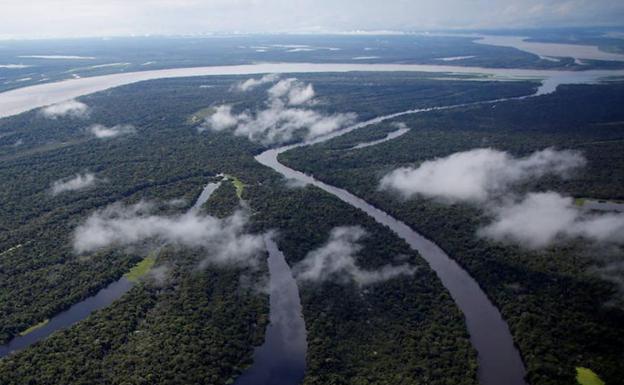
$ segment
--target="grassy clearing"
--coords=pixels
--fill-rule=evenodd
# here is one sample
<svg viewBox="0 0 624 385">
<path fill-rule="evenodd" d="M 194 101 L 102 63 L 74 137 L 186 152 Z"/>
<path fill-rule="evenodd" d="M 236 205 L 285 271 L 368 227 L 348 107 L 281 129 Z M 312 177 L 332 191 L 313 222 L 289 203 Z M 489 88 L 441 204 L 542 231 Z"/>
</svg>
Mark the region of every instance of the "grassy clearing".
<svg viewBox="0 0 624 385">
<path fill-rule="evenodd" d="M 583 206 L 585 203 L 586 199 L 584 198 L 575 198 L 574 200 L 574 204 L 577 206 Z"/>
<path fill-rule="evenodd" d="M 155 254 L 152 253 L 145 258 L 133 267 L 129 272 L 124 275 L 125 278 L 132 282 L 138 282 L 142 277 L 148 273 L 155 263 L 156 259 Z"/>
<path fill-rule="evenodd" d="M 581 367 L 576 367 L 577 375 L 577 382 L 582 385 L 605 385 L 604 381 L 601 380 L 597 374 L 590 369 Z"/>
<path fill-rule="evenodd" d="M 43 321 L 38 323 L 19 333 L 19 336 L 24 336 L 46 325 L 49 321 L 49 319 L 47 319 Z"/>
<path fill-rule="evenodd" d="M 244 183 L 238 178 L 234 176 L 230 175 L 226 175 L 227 178 L 230 179 L 234 186 L 236 190 L 236 194 L 239 199 L 242 199 L 242 195 L 244 190 Z"/>
</svg>

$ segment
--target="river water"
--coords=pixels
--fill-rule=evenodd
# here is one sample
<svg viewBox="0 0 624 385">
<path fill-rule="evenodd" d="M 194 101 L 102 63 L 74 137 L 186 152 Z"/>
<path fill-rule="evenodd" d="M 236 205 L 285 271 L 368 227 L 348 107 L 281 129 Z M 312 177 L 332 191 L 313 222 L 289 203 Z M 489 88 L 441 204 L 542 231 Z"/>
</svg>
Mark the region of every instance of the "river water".
<svg viewBox="0 0 624 385">
<path fill-rule="evenodd" d="M 22 336 L 15 337 L 6 345 L 0 346 L 0 358 L 12 353 L 23 349 L 37 342 L 46 338 L 53 333 L 66 328 L 84 319 L 95 311 L 106 307 L 126 293 L 133 287 L 133 283 L 123 277 L 120 279 L 110 284 L 95 295 L 79 302 L 50 319 L 48 323 Z"/>
<path fill-rule="evenodd" d="M 366 213 L 379 223 L 386 226 L 406 242 L 424 258 L 437 275 L 464 315 L 471 342 L 478 354 L 478 377 L 481 385 L 527 385 L 524 379 L 526 372 L 525 367 L 507 324 L 496 307 L 492 303 L 475 280 L 440 248 L 402 222 L 347 191 L 317 180 L 312 176 L 287 167 L 278 161 L 278 155 L 295 148 L 307 146 L 323 142 L 361 128 L 409 114 L 414 114 L 488 103 L 493 103 L 536 96 L 545 93 L 542 87 L 534 95 L 512 98 L 410 110 L 378 117 L 346 128 L 315 139 L 268 150 L 255 157 L 258 162 L 278 172 L 286 178 L 305 184 L 311 184 L 335 196 L 341 200 Z M 386 138 L 378 142 L 390 140 Z"/>
<path fill-rule="evenodd" d="M 402 71 L 417 72 L 486 75 L 501 79 L 539 79 L 544 80 L 543 92 L 553 92 L 555 85 L 577 83 L 595 83 L 601 78 L 612 76 L 624 76 L 624 70 L 559 71 L 544 70 L 485 68 L 444 65 L 396 64 L 375 64 L 353 63 L 348 64 L 330 63 L 263 63 L 244 65 L 179 68 L 123 73 L 74 79 L 25 87 L 0 93 L 0 118 L 10 116 L 36 108 L 64 101 L 88 94 L 119 86 L 147 80 L 199 76 L 238 75 L 252 75 L 270 73 L 314 73 L 364 71 L 379 72 L 393 72 Z"/>
<path fill-rule="evenodd" d="M 544 59 L 558 61 L 556 58 L 567 57 L 573 57 L 579 65 L 583 59 L 609 61 L 624 61 L 624 54 L 613 53 L 601 51 L 597 46 L 588 45 L 557 43 L 545 43 L 541 42 L 527 41 L 528 37 L 510 36 L 505 36 L 483 35 L 480 39 L 475 41 L 476 43 L 496 46 L 513 47 L 526 52 L 532 53 Z"/>
<path fill-rule="evenodd" d="M 279 154 L 292 148 L 324 141 L 353 130 L 403 115 L 454 107 L 448 106 L 404 111 L 363 122 L 313 141 L 269 150 L 257 156 L 256 160 L 289 178 L 314 185 L 363 211 L 380 223 L 387 226 L 403 239 L 426 260 L 448 290 L 465 317 L 472 344 L 478 353 L 479 377 L 481 385 L 524 385 L 525 368 L 506 323 L 474 279 L 436 245 L 401 222 L 345 190 L 324 183 L 281 164 L 276 160 Z M 0 117 L 6 117 L 36 108 L 114 87 L 151 79 L 215 75 L 247 75 L 269 73 L 308 73 L 362 71 L 382 72 L 405 71 L 462 74 L 484 74 L 496 79 L 539 79 L 543 82 L 536 95 L 553 92 L 559 84 L 597 83 L 602 78 L 612 76 L 624 76 L 624 70 L 602 70 L 570 72 L 516 69 L 494 69 L 440 65 L 358 64 L 266 63 L 249 65 L 185 68 L 127 73 L 76 79 L 21 88 L 0 94 Z M 237 380 L 242 384 L 257 376 L 266 376 L 261 372 L 287 373 L 289 383 L 299 383 L 305 366 L 301 364 L 301 354 L 295 354 L 291 357 L 271 352 L 290 351 L 290 347 L 278 347 L 275 335 L 283 335 L 283 329 L 273 316 L 277 317 L 278 312 L 273 310 L 274 301 L 278 301 L 279 297 L 271 298 L 271 325 L 268 329 L 265 344 L 256 351 L 254 365 Z M 68 326 L 87 316 L 92 310 L 64 323 L 61 318 L 62 313 L 52 319 L 49 324 L 27 335 L 28 339 L 15 338 L 9 345 L 0 348 L 1 355 L 24 347 L 50 334 L 55 330 Z M 272 357 L 281 357 L 287 365 L 282 369 L 278 363 L 267 362 Z M 112 291 L 110 303 L 123 294 L 126 290 Z M 300 307 L 291 301 L 295 313 L 300 314 Z M 296 344 L 298 352 L 305 351 L 300 342 Z M 280 261 L 269 263 L 278 270 Z M 274 246 L 267 242 L 269 252 Z M 80 306 L 90 298 L 73 306 Z M 278 255 L 276 249 L 271 255 Z M 66 312 L 72 312 L 73 307 Z"/>
<path fill-rule="evenodd" d="M 297 284 L 283 255 L 273 240 L 269 236 L 265 236 L 265 243 L 269 254 L 268 263 L 270 278 L 269 288 L 270 296 L 270 322 L 266 331 L 264 343 L 254 351 L 254 364 L 235 380 L 235 385 L 292 385 L 301 383 L 305 375 L 307 345 L 305 324 L 304 322 Z"/>
<path fill-rule="evenodd" d="M 37 342 L 46 338 L 55 332 L 59 330 L 65 329 L 86 318 L 95 311 L 106 307 L 126 293 L 134 286 L 134 283 L 123 277 L 102 289 L 96 294 L 81 301 L 73 305 L 68 309 L 54 316 L 44 325 L 22 336 L 18 336 L 14 338 L 5 345 L 0 345 L 0 358 L 25 348 Z M 188 210 L 192 212 L 197 212 L 202 205 L 209 199 L 211 195 L 219 186 L 220 182 L 207 184 L 200 194 L 194 205 Z"/>
</svg>

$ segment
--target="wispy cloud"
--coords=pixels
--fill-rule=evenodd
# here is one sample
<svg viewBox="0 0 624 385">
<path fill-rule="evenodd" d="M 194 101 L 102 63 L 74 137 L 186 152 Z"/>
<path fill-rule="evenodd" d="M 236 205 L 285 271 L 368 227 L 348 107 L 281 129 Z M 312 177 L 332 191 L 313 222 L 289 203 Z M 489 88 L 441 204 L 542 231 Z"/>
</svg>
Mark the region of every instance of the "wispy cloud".
<svg viewBox="0 0 624 385">
<path fill-rule="evenodd" d="M 440 199 L 444 202 L 466 202 L 478 205 L 492 221 L 478 230 L 478 235 L 494 241 L 513 244 L 530 249 L 544 248 L 563 241 L 579 238 L 598 244 L 624 245 L 624 213 L 593 213 L 574 204 L 573 198 L 563 196 L 556 192 L 537 192 L 518 194 L 512 189 L 516 185 L 548 175 L 567 177 L 587 163 L 580 152 L 566 150 L 560 151 L 549 148 L 522 158 L 515 158 L 505 152 L 489 149 L 479 149 L 456 153 L 446 157 L 422 163 L 419 167 L 397 169 L 383 177 L 380 184 L 381 188 L 397 191 L 407 198 L 418 195 Z"/>
<path fill-rule="evenodd" d="M 315 103 L 314 97 L 315 93 L 311 84 L 306 84 L 295 79 L 285 79 L 280 81 L 268 90 L 268 98 L 265 103 L 265 108 L 255 112 L 247 111 L 236 114 L 229 105 L 218 106 L 213 114 L 207 118 L 200 130 L 209 129 L 215 131 L 223 131 L 232 128 L 234 135 L 248 137 L 249 140 L 267 145 L 292 141 L 298 135 L 306 139 L 312 139 L 335 131 L 354 121 L 356 117 L 354 113 L 338 114 L 325 114 L 311 108 Z"/>
<path fill-rule="evenodd" d="M 251 90 L 261 85 L 269 83 L 273 83 L 279 79 L 279 75 L 275 74 L 267 74 L 258 79 L 252 78 L 246 80 L 236 84 L 235 89 L 244 92 Z"/>
<path fill-rule="evenodd" d="M 300 105 L 308 103 L 315 97 L 315 92 L 312 84 L 307 84 L 300 81 L 295 78 L 281 80 L 267 91 L 271 99 L 278 99 L 282 98 L 287 100 L 287 105 Z"/>
<path fill-rule="evenodd" d="M 540 248 L 549 246 L 556 242 L 573 238 L 584 238 L 590 241 L 605 243 L 624 244 L 624 213 L 614 213 L 592 214 L 582 210 L 579 206 L 575 205 L 572 198 L 563 196 L 554 192 L 529 193 L 523 199 L 491 208 L 494 218 L 493 222 L 478 231 L 481 236 L 497 241 L 517 244 L 524 247 L 533 248 Z"/>
<path fill-rule="evenodd" d="M 17 64 L 0 64 L 0 68 L 9 69 L 21 69 L 31 67 L 31 65 Z"/>
<path fill-rule="evenodd" d="M 109 127 L 100 124 L 96 124 L 87 128 L 87 131 L 92 134 L 97 138 L 103 139 L 110 138 L 122 135 L 136 133 L 135 126 L 126 124 Z"/>
<path fill-rule="evenodd" d="M 558 151 L 551 148 L 536 152 L 525 158 L 515 158 L 506 152 L 485 148 L 456 153 L 446 157 L 424 162 L 417 167 L 407 167 L 396 169 L 382 178 L 380 188 L 396 191 L 407 198 L 418 195 L 452 201 L 484 202 L 494 197 L 506 194 L 514 185 L 550 174 L 564 177 L 569 176 L 571 172 L 585 165 L 585 158 L 576 151 Z"/>
<path fill-rule="evenodd" d="M 366 234 L 365 230 L 358 226 L 345 226 L 332 229 L 328 241 L 319 248 L 308 253 L 305 258 L 293 267 L 294 276 L 299 280 L 304 281 L 320 282 L 334 280 L 341 282 L 352 281 L 362 286 L 388 280 L 401 275 L 409 275 L 414 273 L 415 268 L 407 264 L 397 265 L 386 265 L 377 270 L 364 270 L 357 266 L 355 258 L 363 247 L 358 243 Z"/>
<path fill-rule="evenodd" d="M 57 195 L 65 192 L 85 189 L 91 187 L 96 183 L 97 179 L 93 173 L 86 173 L 84 174 L 77 174 L 73 177 L 69 179 L 64 179 L 58 180 L 53 182 L 51 186 L 51 191 L 52 195 Z"/>
<path fill-rule="evenodd" d="M 241 210 L 229 217 L 221 219 L 191 211 L 178 215 L 167 216 L 152 214 L 154 205 L 147 202 L 140 202 L 133 205 L 114 204 L 89 216 L 84 223 L 76 228 L 73 238 L 73 247 L 78 254 L 109 247 L 121 247 L 133 245 L 148 241 L 164 242 L 171 245 L 202 249 L 206 252 L 206 258 L 200 262 L 200 267 L 213 263 L 220 264 L 239 264 L 249 266 L 256 266 L 264 246 L 262 236 L 245 233 L 245 228 L 248 222 L 248 215 Z"/>
<path fill-rule="evenodd" d="M 89 107 L 85 104 L 81 102 L 74 100 L 70 100 L 63 102 L 59 103 L 45 107 L 40 111 L 46 117 L 55 119 L 61 117 L 69 117 L 82 118 L 88 116 L 89 111 Z"/>
</svg>

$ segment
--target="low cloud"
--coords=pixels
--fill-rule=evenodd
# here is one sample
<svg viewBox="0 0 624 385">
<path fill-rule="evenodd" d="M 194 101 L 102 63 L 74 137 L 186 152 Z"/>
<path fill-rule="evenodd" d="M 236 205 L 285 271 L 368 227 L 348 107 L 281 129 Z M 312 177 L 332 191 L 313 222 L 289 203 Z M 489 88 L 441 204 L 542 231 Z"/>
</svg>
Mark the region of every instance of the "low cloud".
<svg viewBox="0 0 624 385">
<path fill-rule="evenodd" d="M 446 157 L 424 162 L 417 168 L 407 167 L 396 169 L 382 178 L 379 188 L 397 191 L 406 198 L 416 195 L 438 198 L 453 202 L 458 201 L 481 202 L 506 194 L 514 185 L 547 175 L 566 177 L 573 171 L 585 165 L 585 159 L 578 151 L 558 151 L 551 148 L 536 152 L 525 158 L 515 158 L 506 152 L 485 148 L 456 153 Z"/>
<path fill-rule="evenodd" d="M 248 220 L 248 215 L 241 210 L 229 217 L 221 219 L 206 215 L 201 215 L 193 211 L 178 215 L 166 216 L 152 214 L 154 205 L 146 202 L 140 202 L 130 206 L 115 204 L 94 213 L 73 232 L 73 248 L 78 253 L 85 253 L 109 247 L 123 247 L 150 241 L 164 242 L 171 245 L 206 250 L 206 258 L 200 263 L 200 267 L 213 263 L 220 264 L 239 264 L 249 266 L 256 266 L 264 248 L 263 236 L 244 233 Z"/>
<path fill-rule="evenodd" d="M 237 114 L 233 113 L 231 106 L 227 105 L 218 106 L 213 114 L 207 118 L 200 130 L 209 129 L 215 131 L 233 130 L 234 135 L 246 137 L 252 141 L 261 143 L 265 145 L 285 143 L 294 140 L 297 134 L 308 140 L 333 132 L 353 122 L 357 116 L 353 113 L 339 114 L 326 114 L 316 111 L 311 108 L 315 103 L 313 86 L 294 79 L 286 79 L 280 81 L 268 90 L 268 98 L 263 109 L 255 112 L 245 111 Z"/>
<path fill-rule="evenodd" d="M 269 96 L 273 99 L 278 99 L 282 98 L 287 100 L 288 105 L 301 105 L 310 102 L 316 96 L 312 84 L 307 84 L 300 81 L 295 78 L 280 80 L 280 81 L 268 90 Z"/>
<path fill-rule="evenodd" d="M 251 90 L 261 85 L 269 83 L 273 83 L 279 79 L 279 75 L 275 74 L 267 74 L 258 79 L 251 78 L 244 81 L 236 84 L 235 89 L 244 92 Z"/>
<path fill-rule="evenodd" d="M 164 287 L 167 282 L 170 278 L 171 272 L 171 268 L 167 265 L 161 265 L 152 268 L 149 272 L 148 278 L 153 285 L 159 287 Z"/>
<path fill-rule="evenodd" d="M 232 107 L 228 105 L 223 105 L 216 107 L 215 112 L 206 119 L 206 123 L 212 130 L 217 131 L 222 131 L 233 127 L 237 125 L 239 121 L 239 117 L 232 114 Z"/>
<path fill-rule="evenodd" d="M 65 192 L 85 189 L 91 187 L 96 183 L 97 179 L 93 173 L 87 173 L 83 174 L 77 174 L 70 179 L 63 179 L 52 182 L 51 191 L 52 195 L 57 195 Z"/>
<path fill-rule="evenodd" d="M 65 117 L 82 118 L 88 116 L 89 111 L 89 107 L 85 104 L 81 102 L 74 100 L 70 100 L 52 105 L 45 107 L 41 110 L 42 114 L 46 117 L 54 119 L 61 117 Z"/>
<path fill-rule="evenodd" d="M 16 64 L 0 64 L 0 68 L 9 69 L 22 69 L 26 68 L 31 67 L 30 65 Z"/>
<path fill-rule="evenodd" d="M 491 208 L 494 219 L 492 223 L 479 230 L 479 235 L 496 241 L 510 243 L 533 249 L 546 247 L 559 241 L 574 238 L 583 238 L 594 242 L 624 245 L 624 213 L 613 213 L 597 214 L 588 212 L 575 205 L 572 198 L 562 196 L 556 192 L 528 193 L 522 200 Z"/>
<path fill-rule="evenodd" d="M 415 268 L 405 263 L 397 266 L 387 265 L 375 271 L 364 270 L 356 265 L 355 257 L 362 250 L 362 246 L 358 243 L 366 234 L 365 230 L 358 226 L 332 228 L 329 240 L 319 248 L 308 253 L 305 258 L 293 267 L 293 272 L 297 280 L 304 281 L 321 282 L 325 281 L 336 280 L 340 282 L 353 281 L 361 286 L 367 285 L 391 279 L 401 275 L 414 274 Z"/>
<path fill-rule="evenodd" d="M 105 126 L 100 124 L 96 124 L 87 128 L 87 131 L 92 134 L 97 138 L 103 139 L 110 138 L 122 135 L 136 133 L 136 130 L 134 126 L 125 124 L 121 125 L 117 125 L 110 127 Z"/>
</svg>

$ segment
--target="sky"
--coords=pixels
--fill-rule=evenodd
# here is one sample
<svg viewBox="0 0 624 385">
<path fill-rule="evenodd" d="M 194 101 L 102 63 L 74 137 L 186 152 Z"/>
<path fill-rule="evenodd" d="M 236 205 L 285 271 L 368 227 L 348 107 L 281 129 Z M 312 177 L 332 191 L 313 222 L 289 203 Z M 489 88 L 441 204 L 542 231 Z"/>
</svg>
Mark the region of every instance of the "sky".
<svg viewBox="0 0 624 385">
<path fill-rule="evenodd" d="M 624 0 L 619 0 L 0 0 L 0 38 L 27 38 L 148 35 L 182 35 L 212 33 L 323 33 L 366 31 L 421 31 L 447 29 L 465 29 L 619 25 L 624 19 Z"/>
</svg>

